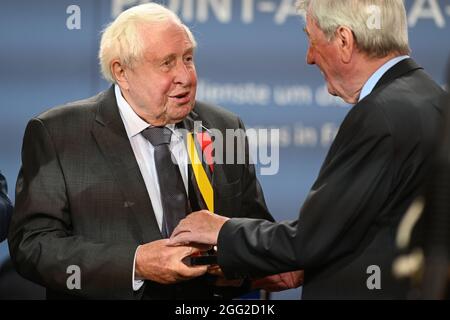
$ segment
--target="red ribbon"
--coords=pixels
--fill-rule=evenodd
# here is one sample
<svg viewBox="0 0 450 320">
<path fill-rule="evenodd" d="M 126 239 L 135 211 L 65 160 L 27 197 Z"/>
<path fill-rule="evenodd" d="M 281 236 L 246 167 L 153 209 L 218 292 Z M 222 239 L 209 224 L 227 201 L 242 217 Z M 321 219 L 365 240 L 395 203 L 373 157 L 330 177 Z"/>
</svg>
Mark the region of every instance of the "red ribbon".
<svg viewBox="0 0 450 320">
<path fill-rule="evenodd" d="M 213 157 L 212 153 L 213 149 L 212 139 L 208 132 L 200 132 L 196 134 L 196 136 L 197 140 L 201 148 L 206 165 L 207 164 L 208 164 L 212 174 L 214 171 L 213 161 Z"/>
</svg>

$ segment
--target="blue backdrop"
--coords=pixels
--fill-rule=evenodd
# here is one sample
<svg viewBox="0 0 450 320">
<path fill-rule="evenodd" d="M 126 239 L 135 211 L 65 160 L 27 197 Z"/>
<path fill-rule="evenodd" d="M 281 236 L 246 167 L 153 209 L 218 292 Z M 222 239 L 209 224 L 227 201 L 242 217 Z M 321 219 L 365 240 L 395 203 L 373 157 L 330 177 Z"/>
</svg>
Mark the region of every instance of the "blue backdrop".
<svg viewBox="0 0 450 320">
<path fill-rule="evenodd" d="M 305 63 L 307 41 L 302 29 L 304 24 L 302 18 L 295 14 L 295 0 L 264 1 L 252 0 L 169 0 L 160 2 L 177 12 L 194 33 L 198 42 L 196 61 L 199 78 L 198 99 L 218 104 L 240 115 L 248 127 L 280 129 L 280 165 L 277 175 L 260 176 L 269 208 L 278 220 L 294 219 L 318 171 L 334 135 L 350 107 L 327 94 L 322 77 L 317 69 Z M 100 32 L 107 23 L 129 6 L 150 1 L 124 0 L 2 0 L 0 4 L 0 169 L 5 175 L 10 185 L 10 196 L 14 200 L 14 185 L 20 165 L 20 149 L 25 126 L 30 118 L 55 105 L 91 96 L 109 86 L 99 75 L 97 55 Z M 444 71 L 450 47 L 450 0 L 406 0 L 412 55 L 438 83 L 444 83 Z M 298 298 L 298 289 L 275 294 L 275 298 Z M 7 247 L 4 242 L 0 247 L 0 260 L 7 256 Z M 80 19 L 76 21 L 78 10 Z"/>
</svg>

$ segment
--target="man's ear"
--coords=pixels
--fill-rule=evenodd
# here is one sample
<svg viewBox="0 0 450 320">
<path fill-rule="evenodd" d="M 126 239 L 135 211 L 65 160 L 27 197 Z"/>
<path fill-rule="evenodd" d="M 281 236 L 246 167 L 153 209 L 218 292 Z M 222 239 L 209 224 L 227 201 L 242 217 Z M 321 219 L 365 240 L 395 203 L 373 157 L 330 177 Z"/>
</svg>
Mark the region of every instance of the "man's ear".
<svg viewBox="0 0 450 320">
<path fill-rule="evenodd" d="M 128 90 L 129 86 L 128 79 L 127 79 L 125 67 L 123 66 L 119 60 L 113 60 L 111 64 L 111 70 L 112 74 L 118 85 L 122 88 L 126 90 Z"/>
<path fill-rule="evenodd" d="M 341 58 L 342 62 L 346 64 L 350 63 L 353 53 L 355 49 L 356 41 L 355 37 L 351 29 L 347 27 L 343 26 L 341 26 L 337 29 L 336 34 L 336 36 L 337 44 L 341 53 Z"/>
</svg>

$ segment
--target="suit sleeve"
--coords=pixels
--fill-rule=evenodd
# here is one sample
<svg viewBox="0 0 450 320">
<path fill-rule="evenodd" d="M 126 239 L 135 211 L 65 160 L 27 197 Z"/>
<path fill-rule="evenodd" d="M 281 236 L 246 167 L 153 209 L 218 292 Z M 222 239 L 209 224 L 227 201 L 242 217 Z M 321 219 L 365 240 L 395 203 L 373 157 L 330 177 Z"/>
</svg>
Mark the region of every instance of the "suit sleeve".
<svg viewBox="0 0 450 320">
<path fill-rule="evenodd" d="M 317 179 L 310 192 L 301 210 L 298 220 L 280 223 L 273 223 L 266 221 L 250 219 L 231 219 L 224 225 L 219 234 L 218 245 L 218 255 L 219 263 L 227 277 L 258 276 L 302 269 L 316 268 L 325 265 L 355 249 L 371 227 L 388 198 L 394 174 L 394 143 L 388 126 L 382 114 L 372 114 L 354 119 L 343 127 L 331 149 Z"/>
<path fill-rule="evenodd" d="M 18 177 L 16 193 L 16 207 L 11 223 L 9 234 L 10 254 L 17 270 L 23 276 L 50 289 L 86 298 L 113 298 L 130 299 L 134 296 L 130 282 L 133 265 L 133 259 L 136 246 L 96 242 L 75 234 L 71 219 L 71 213 L 64 176 L 52 138 L 42 121 L 34 118 L 28 125 L 25 133 L 22 151 L 22 166 Z M 75 287 L 78 274 L 80 287 Z"/>
<path fill-rule="evenodd" d="M 12 206 L 10 201 L 7 195 L 7 188 L 6 181 L 2 174 L 0 172 L 0 242 L 2 242 L 6 237 L 11 216 L 12 212 Z"/>
</svg>

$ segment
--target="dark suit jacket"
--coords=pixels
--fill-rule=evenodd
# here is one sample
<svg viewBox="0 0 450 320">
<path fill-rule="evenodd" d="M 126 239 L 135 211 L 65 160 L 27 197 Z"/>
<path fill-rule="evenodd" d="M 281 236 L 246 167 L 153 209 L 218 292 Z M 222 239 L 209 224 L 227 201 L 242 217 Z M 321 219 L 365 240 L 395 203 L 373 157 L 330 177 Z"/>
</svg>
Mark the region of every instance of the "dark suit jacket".
<svg viewBox="0 0 450 320">
<path fill-rule="evenodd" d="M 121 299 L 158 298 L 213 298 L 215 293 L 212 286 L 208 284 L 208 277 L 175 285 L 160 285 L 149 281 L 135 294 L 132 289 L 132 275 L 134 254 L 138 245 L 161 239 L 161 234 L 156 221 L 147 191 L 118 110 L 113 88 L 97 96 L 48 111 L 30 121 L 25 132 L 22 154 L 22 164 L 17 183 L 15 212 L 12 219 L 9 238 L 11 256 L 19 273 L 25 277 L 46 287 L 49 298 L 63 298 L 67 294 L 85 298 L 116 298 Z M 214 170 L 215 204 L 217 213 L 232 216 L 272 219 L 267 210 L 261 188 L 255 176 L 254 167 L 248 163 L 238 165 L 217 165 Z M 201 103 L 196 103 L 195 111 L 190 114 L 190 120 L 202 120 L 204 126 L 221 130 L 243 128 L 242 122 L 234 115 L 224 110 Z M 72 265 L 79 266 L 81 271 L 81 290 L 68 290 L 66 284 L 68 277 L 67 268 Z M 249 146 L 243 143 L 241 151 Z"/>
<path fill-rule="evenodd" d="M 6 181 L 3 175 L 0 172 L 0 242 L 2 242 L 6 237 L 11 216 L 12 210 L 12 206 L 10 201 L 7 195 L 7 186 Z"/>
<path fill-rule="evenodd" d="M 423 253 L 423 262 L 418 269 L 410 273 L 409 278 L 416 278 L 418 273 L 424 273 L 419 281 L 411 281 L 411 292 L 415 298 L 422 299 L 450 299 L 450 279 L 449 275 L 450 269 L 450 156 L 450 97 L 442 102 L 448 106 L 443 129 L 440 133 L 439 141 L 434 157 L 433 166 L 429 173 L 427 178 L 426 187 L 423 197 L 425 206 L 423 211 L 414 226 L 410 231 L 408 245 L 404 247 L 401 253 L 403 258 L 408 255 L 410 256 L 419 251 Z"/>
<path fill-rule="evenodd" d="M 430 156 L 438 128 L 442 120 L 442 112 L 439 100 L 445 92 L 412 60 L 408 59 L 397 64 L 380 79 L 372 93 L 353 107 L 342 124 L 315 182 L 301 210 L 298 220 L 282 224 L 236 219 L 226 223 L 218 236 L 219 263 L 228 277 L 273 273 L 298 269 L 305 269 L 303 298 L 332 298 L 336 299 L 357 298 L 404 298 L 405 288 L 391 277 L 391 264 L 396 252 L 395 243 L 396 230 L 400 219 L 419 192 L 431 160 Z M 367 284 L 377 284 L 372 276 L 380 275 L 381 289 L 368 290 Z M 380 273 L 372 271 L 369 266 L 379 266 Z"/>
</svg>

